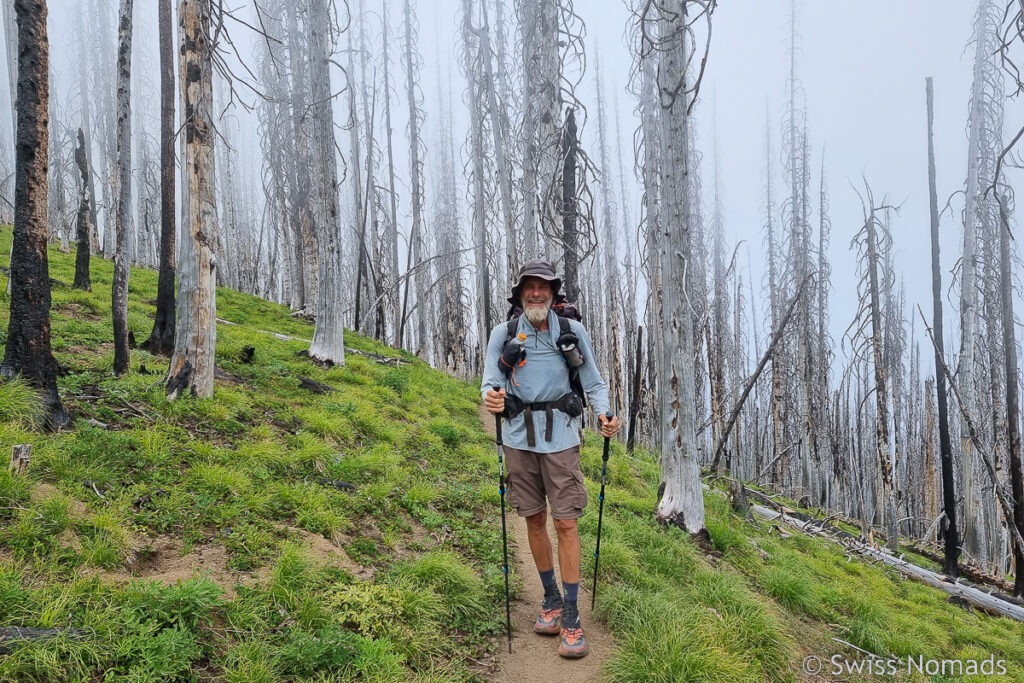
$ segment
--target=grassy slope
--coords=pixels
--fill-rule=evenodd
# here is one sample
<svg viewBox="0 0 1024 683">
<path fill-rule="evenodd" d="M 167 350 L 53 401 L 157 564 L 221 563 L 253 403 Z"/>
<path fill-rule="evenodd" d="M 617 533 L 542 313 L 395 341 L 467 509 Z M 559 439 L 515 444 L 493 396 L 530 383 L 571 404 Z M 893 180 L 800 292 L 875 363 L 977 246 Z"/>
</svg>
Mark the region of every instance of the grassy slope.
<svg viewBox="0 0 1024 683">
<path fill-rule="evenodd" d="M 31 431 L 32 397 L 20 383 L 0 384 L 0 454 L 21 441 L 35 445 L 28 482 L 0 473 L 0 624 L 86 628 L 88 637 L 28 646 L 0 659 L 0 680 L 92 680 L 99 674 L 136 680 L 467 680 L 480 675 L 477 665 L 503 627 L 501 556 L 493 448 L 477 422 L 475 387 L 456 382 L 414 360 L 397 370 L 351 354 L 346 367 L 323 370 L 294 355 L 306 345 L 258 332 L 267 329 L 309 339 L 313 327 L 288 317 L 286 308 L 220 289 L 218 315 L 239 325 L 218 325 L 218 366 L 237 379 L 218 381 L 214 399 L 166 402 L 159 383 L 165 360 L 133 350 L 130 375 L 113 379 L 109 303 L 110 263 L 93 261 L 94 294 L 54 289 L 54 345 L 58 360 L 73 371 L 61 380 L 62 396 L 78 417 L 108 422 L 109 432 L 78 422 L 75 430 L 47 437 Z M 648 454 L 631 461 L 614 443 L 602 540 L 600 611 L 622 645 L 607 663 L 610 679 L 639 681 L 803 679 L 799 663 L 806 654 L 855 656 L 831 636 L 877 653 L 942 658 L 1007 659 L 1011 678 L 1024 681 L 1024 627 L 1010 621 L 969 613 L 946 602 L 942 593 L 847 557 L 827 543 L 796 534 L 786 539 L 736 517 L 717 493 L 707 495 L 708 527 L 718 554 L 708 558 L 679 530 L 660 527 L 651 520 L 659 469 Z M 157 275 L 133 270 L 128 324 L 141 341 L 150 330 Z M 178 583 L 156 580 L 168 546 L 178 555 L 225 558 L 227 566 Z M 595 503 L 600 467 L 599 440 L 591 436 L 582 460 Z M 592 557 L 598 512 L 594 504 L 581 521 L 585 557 Z M 74 257 L 51 251 L 51 276 L 70 283 Z M 335 386 L 339 391 L 318 397 L 298 387 L 298 374 Z M 348 346 L 394 356 L 395 351 L 350 334 Z M 245 344 L 256 346 L 256 364 L 244 365 L 236 359 Z M 0 229 L 0 264 L 9 253 L 10 228 Z M 6 334 L 7 300 L 0 292 L 0 343 Z M 357 484 L 354 493 L 330 487 L 330 479 Z"/>
</svg>

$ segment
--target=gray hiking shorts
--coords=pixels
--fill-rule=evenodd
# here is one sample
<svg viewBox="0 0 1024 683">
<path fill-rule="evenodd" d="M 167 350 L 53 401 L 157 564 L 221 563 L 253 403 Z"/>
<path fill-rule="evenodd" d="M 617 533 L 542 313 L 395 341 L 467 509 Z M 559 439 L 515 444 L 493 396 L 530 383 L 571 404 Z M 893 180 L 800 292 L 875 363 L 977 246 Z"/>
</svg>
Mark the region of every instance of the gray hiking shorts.
<svg viewBox="0 0 1024 683">
<path fill-rule="evenodd" d="M 545 511 L 550 503 L 551 515 L 554 519 L 575 519 L 581 517 L 587 504 L 588 496 L 580 464 L 579 446 L 551 453 L 542 453 L 503 446 L 507 467 L 509 504 L 516 509 L 519 516 L 529 517 Z"/>
</svg>

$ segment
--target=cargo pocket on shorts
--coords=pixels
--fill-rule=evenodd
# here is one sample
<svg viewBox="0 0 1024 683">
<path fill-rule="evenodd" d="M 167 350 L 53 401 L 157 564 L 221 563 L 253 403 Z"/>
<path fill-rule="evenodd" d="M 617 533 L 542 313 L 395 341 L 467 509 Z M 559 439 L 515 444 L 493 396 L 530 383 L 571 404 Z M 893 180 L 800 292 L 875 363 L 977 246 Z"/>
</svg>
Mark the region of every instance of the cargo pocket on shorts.
<svg viewBox="0 0 1024 683">
<path fill-rule="evenodd" d="M 511 475 L 506 472 L 505 477 L 505 496 L 509 507 L 518 511 L 519 506 L 518 503 L 518 495 L 514 492 L 516 490 L 512 483 Z"/>
<path fill-rule="evenodd" d="M 576 490 L 575 494 L 576 500 L 575 507 L 582 511 L 586 508 L 588 501 L 588 492 L 584 480 L 583 472 L 579 469 L 575 469 L 572 473 Z"/>
</svg>

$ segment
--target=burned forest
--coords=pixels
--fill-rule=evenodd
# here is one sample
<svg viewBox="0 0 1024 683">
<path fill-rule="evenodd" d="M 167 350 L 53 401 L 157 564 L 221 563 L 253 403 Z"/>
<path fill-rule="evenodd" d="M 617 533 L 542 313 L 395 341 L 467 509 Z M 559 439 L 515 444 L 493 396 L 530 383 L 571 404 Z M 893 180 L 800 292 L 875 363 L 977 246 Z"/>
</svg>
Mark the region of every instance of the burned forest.
<svg viewBox="0 0 1024 683">
<path fill-rule="evenodd" d="M 1024 163 L 1024 1 L 960 1 L 941 40 L 903 35 L 890 67 L 849 46 L 825 54 L 831 9 L 790 1 L 723 3 L 712 0 L 265 0 L 227 4 L 205 0 L 4 0 L 2 13 L 9 84 L 0 129 L 0 226 L 13 233 L 9 267 L 0 269 L 7 307 L 0 383 L 25 380 L 46 408 L 39 430 L 79 430 L 72 406 L 83 392 L 51 350 L 51 288 L 103 294 L 112 316 L 107 344 L 110 378 L 139 377 L 138 349 L 164 361 L 154 381 L 181 412 L 235 380 L 220 357 L 221 301 L 240 293 L 287 307 L 292 319 L 312 325 L 301 352 L 312 368 L 345 368 L 364 337 L 395 350 L 395 369 L 415 358 L 461 382 L 480 383 L 489 336 L 511 316 L 510 288 L 524 263 L 540 257 L 555 264 L 566 299 L 581 313 L 628 459 L 643 447 L 657 454 L 661 488 L 647 516 L 707 540 L 705 488 L 721 486 L 786 515 L 799 508 L 888 559 L 906 552 L 935 561 L 946 577 L 975 580 L 1024 600 L 1024 468 L 1021 450 L 1021 256 L 1015 196 Z M 133 267 L 160 272 L 154 313 L 129 299 L 137 289 Z M 51 279 L 47 253 L 75 255 L 74 283 Z M 771 35 L 753 41 L 751 24 L 767 21 Z M 936 58 L 913 41 L 945 42 Z M 95 275 L 105 261 L 113 262 L 113 279 Z"/>
</svg>

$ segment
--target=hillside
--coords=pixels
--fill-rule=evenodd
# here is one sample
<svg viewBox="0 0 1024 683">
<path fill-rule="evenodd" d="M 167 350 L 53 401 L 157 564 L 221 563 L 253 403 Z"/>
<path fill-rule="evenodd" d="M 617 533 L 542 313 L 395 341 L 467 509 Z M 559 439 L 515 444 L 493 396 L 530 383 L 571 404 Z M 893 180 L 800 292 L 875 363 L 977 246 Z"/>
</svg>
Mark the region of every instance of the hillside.
<svg viewBox="0 0 1024 683">
<path fill-rule="evenodd" d="M 213 399 L 167 402 L 160 382 L 167 360 L 133 349 L 130 375 L 114 380 L 110 319 L 111 263 L 93 259 L 93 294 L 55 286 L 52 321 L 55 354 L 68 373 L 60 379 L 62 400 L 77 418 L 74 429 L 50 436 L 33 431 L 33 396 L 20 381 L 0 384 L 0 625 L 60 629 L 64 635 L 0 653 L 0 680 L 301 681 L 390 680 L 450 681 L 487 680 L 504 637 L 502 553 L 493 443 L 478 419 L 478 387 L 450 379 L 410 356 L 351 333 L 346 346 L 369 355 L 348 354 L 346 367 L 320 368 L 301 356 L 313 326 L 290 317 L 286 308 L 228 290 L 218 290 L 218 334 L 219 377 Z M 619 644 L 603 665 L 606 678 L 621 681 L 861 679 L 867 675 L 831 675 L 829 657 L 863 658 L 852 646 L 884 656 L 958 660 L 1005 660 L 1006 679 L 1024 681 L 1024 624 L 961 609 L 936 590 L 845 554 L 833 543 L 735 516 L 726 498 L 713 488 L 706 496 L 711 548 L 704 551 L 679 529 L 659 526 L 651 518 L 660 471 L 650 453 L 630 458 L 614 443 L 602 536 L 601 585 L 596 608 Z M 131 274 L 129 326 L 139 340 L 149 335 L 157 274 L 136 268 Z M 600 440 L 590 435 L 582 463 L 596 504 L 600 473 Z M 593 504 L 581 521 L 585 574 L 590 574 L 598 510 Z M 17 443 L 34 445 L 27 477 L 8 474 L 5 459 Z M 51 277 L 64 282 L 73 280 L 73 256 L 51 250 Z M 0 276 L 0 344 L 5 338 L 9 305 Z M 824 660 L 824 676 L 810 676 L 800 665 L 811 654 Z M 0 228 L 0 265 L 6 265 L 12 231 Z M 317 395 L 300 385 L 301 376 L 334 388 Z M 256 347 L 252 364 L 242 359 L 245 345 Z"/>
</svg>

